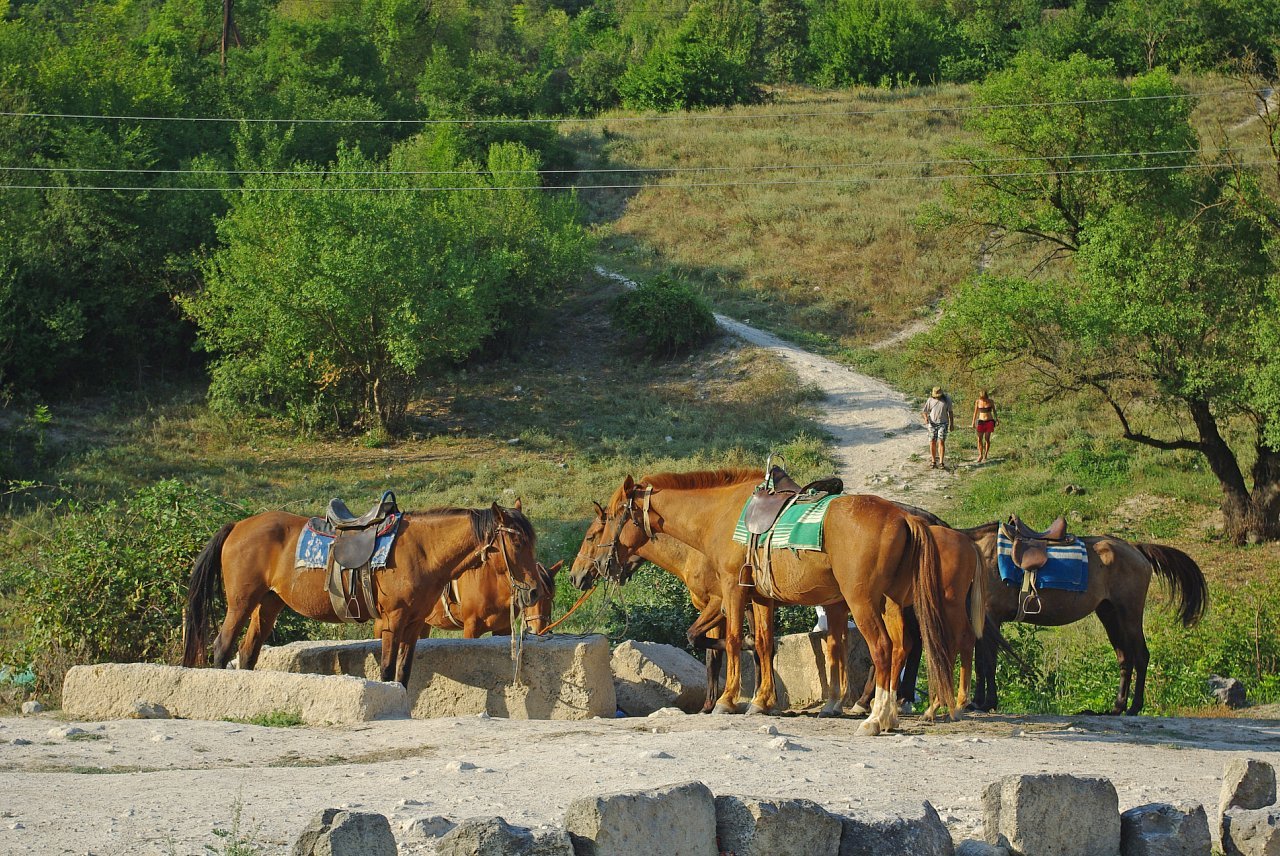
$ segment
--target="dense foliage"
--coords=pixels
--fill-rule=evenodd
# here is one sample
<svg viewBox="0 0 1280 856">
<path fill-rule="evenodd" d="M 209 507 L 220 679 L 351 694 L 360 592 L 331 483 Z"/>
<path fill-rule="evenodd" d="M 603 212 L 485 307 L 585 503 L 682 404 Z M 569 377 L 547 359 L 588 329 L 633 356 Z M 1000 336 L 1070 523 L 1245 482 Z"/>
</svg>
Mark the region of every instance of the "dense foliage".
<svg viewBox="0 0 1280 856">
<path fill-rule="evenodd" d="M 650 354 L 661 356 L 671 356 L 688 351 L 706 342 L 716 332 L 716 323 L 709 304 L 687 283 L 664 276 L 656 276 L 619 296 L 610 307 L 613 323 L 622 330 L 639 339 Z"/>
<path fill-rule="evenodd" d="M 240 0 L 223 68 L 217 0 L 127 0 L 117 3 L 34 0 L 10 5 L 0 25 L 0 106 L 11 114 L 0 119 L 0 161 L 7 166 L 0 217 L 0 392 L 38 394 L 110 380 L 138 382 L 200 365 L 192 321 L 174 308 L 175 295 L 200 300 L 212 267 L 201 259 L 219 252 L 231 227 L 214 225 L 231 208 L 230 222 L 246 222 L 264 207 L 244 202 L 239 187 L 261 182 L 243 169 L 284 169 L 279 185 L 302 180 L 292 173 L 301 165 L 329 171 L 340 159 L 383 167 L 395 144 L 421 130 L 420 120 L 582 115 L 621 105 L 662 111 L 756 101 L 769 83 L 882 84 L 980 79 L 1028 47 L 1057 60 L 1078 51 L 1107 60 L 1119 75 L 1164 67 L 1179 72 L 1219 68 L 1248 55 L 1266 60 L 1280 31 L 1280 5 L 1243 0 L 1074 2 L 1065 7 L 1040 0 L 723 0 L 685 4 L 588 2 L 507 4 L 468 0 L 426 5 L 400 0 L 361 0 L 339 3 Z M 481 122 L 457 127 L 456 163 L 486 164 L 490 144 L 517 141 L 538 152 L 540 168 L 565 168 L 571 157 L 553 129 L 540 125 Z M 170 121 L 162 117 L 251 119 L 255 123 Z M 275 388 L 252 393 L 258 403 L 279 398 Z M 412 265 L 411 249 L 392 266 Z"/>
</svg>

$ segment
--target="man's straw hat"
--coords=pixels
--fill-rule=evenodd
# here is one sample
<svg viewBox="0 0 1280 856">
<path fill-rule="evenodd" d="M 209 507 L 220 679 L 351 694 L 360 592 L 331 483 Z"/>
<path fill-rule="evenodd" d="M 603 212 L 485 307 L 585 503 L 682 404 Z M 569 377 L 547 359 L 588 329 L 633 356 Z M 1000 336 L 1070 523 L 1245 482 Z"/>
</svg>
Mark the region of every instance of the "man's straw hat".
<svg viewBox="0 0 1280 856">
<path fill-rule="evenodd" d="M 937 386 L 932 388 L 931 397 L 936 398 L 942 397 L 942 388 Z"/>
</svg>

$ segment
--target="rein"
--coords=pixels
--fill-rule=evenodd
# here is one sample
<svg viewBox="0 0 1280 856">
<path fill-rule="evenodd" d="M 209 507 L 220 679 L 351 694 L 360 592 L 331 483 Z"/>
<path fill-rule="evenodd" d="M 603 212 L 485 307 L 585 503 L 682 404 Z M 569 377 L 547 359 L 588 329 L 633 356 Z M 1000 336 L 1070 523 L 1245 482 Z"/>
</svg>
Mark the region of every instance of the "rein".
<svg viewBox="0 0 1280 856">
<path fill-rule="evenodd" d="M 554 628 L 569 618 L 594 592 L 598 587 L 600 583 L 595 583 L 592 587 L 582 594 L 567 612 L 563 616 L 552 623 L 536 635 L 543 636 L 551 633 Z"/>
<path fill-rule="evenodd" d="M 523 655 L 524 624 L 522 619 L 517 629 L 517 611 L 523 617 L 523 612 L 531 603 L 531 595 L 533 585 L 515 579 L 512 573 L 511 564 L 508 554 L 507 543 L 511 535 L 516 533 L 516 529 L 496 523 L 492 536 L 486 544 L 479 548 L 478 553 L 482 562 L 490 549 L 497 549 L 501 554 L 506 571 L 505 575 L 511 592 L 509 603 L 509 617 L 511 629 L 511 656 L 513 663 L 513 683 L 520 685 Z"/>
</svg>

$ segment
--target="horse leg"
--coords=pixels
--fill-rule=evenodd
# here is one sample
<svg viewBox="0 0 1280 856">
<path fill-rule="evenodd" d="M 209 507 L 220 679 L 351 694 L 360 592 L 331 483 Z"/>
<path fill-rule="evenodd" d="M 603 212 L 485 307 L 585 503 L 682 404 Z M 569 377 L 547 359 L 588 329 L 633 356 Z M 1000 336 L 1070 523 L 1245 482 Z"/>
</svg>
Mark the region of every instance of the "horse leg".
<svg viewBox="0 0 1280 856">
<path fill-rule="evenodd" d="M 702 711 L 704 713 L 710 713 L 714 708 L 719 686 L 719 679 L 724 661 L 723 641 L 719 638 L 723 631 L 720 626 L 709 628 L 703 638 L 720 642 L 721 647 L 717 648 L 710 646 L 706 646 L 706 695 Z"/>
<path fill-rule="evenodd" d="M 970 632 L 968 640 L 960 647 L 960 658 L 961 662 L 960 677 L 956 707 L 952 715 L 953 720 L 959 719 L 961 712 L 967 709 L 970 701 L 969 697 L 971 687 L 975 644 L 975 640 Z"/>
<path fill-rule="evenodd" d="M 381 646 L 380 669 L 380 679 L 384 682 L 390 682 L 394 681 L 395 664 L 394 659 L 396 654 L 394 624 L 390 621 L 383 621 L 380 634 Z"/>
<path fill-rule="evenodd" d="M 468 618 L 463 625 L 463 639 L 476 639 L 481 636 L 484 630 L 479 619 L 473 618 Z"/>
<path fill-rule="evenodd" d="M 850 606 L 856 624 L 867 643 L 875 671 L 876 686 L 868 718 L 856 729 L 859 736 L 875 736 L 882 731 L 881 710 L 888 701 L 886 676 L 892 667 L 891 663 L 892 645 L 879 611 L 869 600 L 860 600 Z"/>
<path fill-rule="evenodd" d="M 888 676 L 887 694 L 881 712 L 882 729 L 886 731 L 893 730 L 899 726 L 898 690 L 901 672 L 905 664 L 908 652 L 905 646 L 903 617 L 901 608 L 891 600 L 886 600 L 884 613 L 885 625 L 892 643 L 891 664 L 891 671 Z"/>
<path fill-rule="evenodd" d="M 899 686 L 897 697 L 901 713 L 913 713 L 923 648 L 919 624 L 914 608 L 908 608 L 903 611 L 904 629 L 904 638 L 910 643 L 905 666 Z"/>
<path fill-rule="evenodd" d="M 843 716 L 843 700 L 848 688 L 847 660 L 848 618 L 848 610 L 844 602 L 827 606 L 828 630 L 823 639 L 823 651 L 826 662 L 827 681 L 827 699 L 819 714 L 820 718 Z"/>
<path fill-rule="evenodd" d="M 853 704 L 850 711 L 858 716 L 869 712 L 873 696 L 876 683 L 876 671 L 873 663 L 868 670 L 867 676 L 862 694 Z"/>
<path fill-rule="evenodd" d="M 726 575 L 721 574 L 722 583 L 726 589 L 723 598 L 725 617 L 724 653 L 725 657 L 725 684 L 722 692 L 713 708 L 713 713 L 720 714 L 736 713 L 739 693 L 741 689 L 741 658 L 743 635 L 742 630 L 744 599 L 742 587 L 738 585 L 736 572 Z"/>
<path fill-rule="evenodd" d="M 757 690 L 747 711 L 748 715 L 769 713 L 776 700 L 773 667 L 774 643 L 774 605 L 757 603 L 752 601 L 752 613 L 754 620 L 755 654 L 757 665 Z"/>
<path fill-rule="evenodd" d="M 424 623 L 423 619 L 406 623 L 396 635 L 396 681 L 407 689 L 413 664 L 416 646 Z"/>
<path fill-rule="evenodd" d="M 1121 616 L 1111 601 L 1102 601 L 1097 608 L 1096 613 L 1102 623 L 1115 652 L 1120 670 L 1120 686 L 1110 714 L 1117 715 L 1125 712 L 1131 684 L 1134 665 L 1134 661 Z"/>
<path fill-rule="evenodd" d="M 262 647 L 272 630 L 275 622 L 284 605 L 283 600 L 273 592 L 268 592 L 253 613 L 246 633 L 240 644 L 238 659 L 240 669 L 252 670 L 255 666 Z"/>
<path fill-rule="evenodd" d="M 1132 702 L 1125 714 L 1135 716 L 1141 712 L 1145 701 L 1145 685 L 1149 656 L 1149 650 L 1140 620 L 1135 626 L 1131 639 L 1132 656 L 1136 674 L 1134 685 Z"/>
<path fill-rule="evenodd" d="M 236 638 L 249 620 L 262 597 L 259 593 L 255 592 L 247 597 L 238 592 L 235 596 L 228 592 L 227 612 L 218 634 L 212 646 L 211 663 L 214 668 L 226 668 L 228 664 L 228 656 L 235 645 Z"/>
<path fill-rule="evenodd" d="M 997 701 L 996 674 L 998 651 L 996 639 L 999 633 L 999 627 L 989 622 L 989 626 L 981 639 L 977 641 L 975 649 L 975 661 L 977 680 L 977 685 L 973 701 L 974 709 L 986 712 L 991 712 L 997 709 Z"/>
</svg>

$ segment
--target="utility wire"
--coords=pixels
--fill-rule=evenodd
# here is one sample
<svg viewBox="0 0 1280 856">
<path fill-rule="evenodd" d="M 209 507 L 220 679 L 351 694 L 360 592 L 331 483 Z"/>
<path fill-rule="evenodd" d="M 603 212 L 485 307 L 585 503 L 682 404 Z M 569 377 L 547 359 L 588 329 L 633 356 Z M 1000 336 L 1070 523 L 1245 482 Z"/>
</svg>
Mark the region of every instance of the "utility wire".
<svg viewBox="0 0 1280 856">
<path fill-rule="evenodd" d="M 1263 88 L 1218 90 L 1205 92 L 1056 101 L 921 107 L 897 107 L 853 110 L 798 112 L 761 114 L 729 113 L 721 114 L 699 113 L 659 114 L 644 116 L 604 116 L 576 118 L 370 119 L 211 117 L 91 114 L 0 111 L 0 117 L 145 122 L 239 123 L 323 124 L 351 125 L 372 124 L 419 125 L 546 124 L 568 124 L 669 121 L 762 121 L 788 118 L 841 117 L 898 114 L 945 113 L 1109 104 L 1114 103 L 1162 101 L 1263 93 Z"/>
<path fill-rule="evenodd" d="M 552 192 L 598 190 L 680 190 L 725 187 L 760 186 L 826 185 L 866 183 L 938 181 L 1031 177 L 1074 176 L 1101 174 L 1172 171 L 1187 169 L 1271 165 L 1271 160 L 1245 162 L 1189 163 L 1155 166 L 1118 167 L 1080 170 L 1032 171 L 997 173 L 945 174 L 926 176 L 857 176 L 828 179 L 797 179 L 754 181 L 696 182 L 677 184 L 626 184 L 545 186 L 541 185 L 519 186 L 440 186 L 352 187 L 326 185 L 281 187 L 103 186 L 65 185 L 0 185 L 0 190 L 134 191 L 217 192 L 452 192 L 478 191 L 485 192 L 520 191 Z"/>
<path fill-rule="evenodd" d="M 862 161 L 838 163 L 683 167 L 614 167 L 567 169 L 511 170 L 257 170 L 174 168 L 119 168 L 51 166 L 0 166 L 0 172 L 44 172 L 57 174 L 68 173 L 231 176 L 341 176 L 364 175 L 449 176 L 481 176 L 537 173 L 543 175 L 622 174 L 788 171 L 799 170 L 832 170 L 862 168 L 909 167 L 1015 162 L 1074 161 L 1136 157 L 1155 157 L 1199 154 L 1200 149 L 1181 149 L 1042 156 L 1020 155 L 993 157 L 887 161 Z M 1215 150 L 1219 154 L 1238 152 L 1271 150 L 1266 145 Z"/>
</svg>

